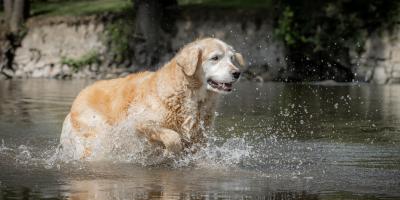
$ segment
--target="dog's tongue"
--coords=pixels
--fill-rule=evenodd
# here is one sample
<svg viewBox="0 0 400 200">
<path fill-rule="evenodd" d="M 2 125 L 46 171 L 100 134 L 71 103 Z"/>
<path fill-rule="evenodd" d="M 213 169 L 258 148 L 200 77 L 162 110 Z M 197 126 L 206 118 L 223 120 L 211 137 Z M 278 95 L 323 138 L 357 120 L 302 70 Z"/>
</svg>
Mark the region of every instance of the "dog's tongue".
<svg viewBox="0 0 400 200">
<path fill-rule="evenodd" d="M 223 83 L 221 84 L 223 89 L 226 90 L 230 89 L 232 86 L 232 84 L 227 83 Z"/>
<path fill-rule="evenodd" d="M 213 87 L 221 90 L 227 91 L 231 91 L 232 87 L 232 83 L 222 83 L 216 82 L 211 80 L 210 82 Z"/>
<path fill-rule="evenodd" d="M 225 90 L 226 91 L 230 91 L 232 86 L 232 84 L 230 83 L 221 83 L 220 86 L 221 84 L 221 89 Z"/>
</svg>

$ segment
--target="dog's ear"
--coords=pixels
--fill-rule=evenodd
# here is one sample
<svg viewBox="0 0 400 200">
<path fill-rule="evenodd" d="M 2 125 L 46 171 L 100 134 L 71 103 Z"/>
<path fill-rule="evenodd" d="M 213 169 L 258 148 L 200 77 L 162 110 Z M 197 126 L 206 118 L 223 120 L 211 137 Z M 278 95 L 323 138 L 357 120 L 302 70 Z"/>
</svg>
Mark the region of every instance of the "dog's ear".
<svg viewBox="0 0 400 200">
<path fill-rule="evenodd" d="M 235 53 L 234 56 L 235 56 L 235 60 L 238 62 L 241 67 L 245 67 L 245 62 L 243 57 L 242 54 L 238 53 Z"/>
<path fill-rule="evenodd" d="M 198 66 L 201 65 L 202 56 L 202 52 L 200 48 L 191 46 L 193 47 L 187 47 L 181 50 L 181 52 L 177 55 L 176 60 L 177 64 L 181 67 L 184 73 L 188 76 L 193 76 L 195 73 Z"/>
</svg>

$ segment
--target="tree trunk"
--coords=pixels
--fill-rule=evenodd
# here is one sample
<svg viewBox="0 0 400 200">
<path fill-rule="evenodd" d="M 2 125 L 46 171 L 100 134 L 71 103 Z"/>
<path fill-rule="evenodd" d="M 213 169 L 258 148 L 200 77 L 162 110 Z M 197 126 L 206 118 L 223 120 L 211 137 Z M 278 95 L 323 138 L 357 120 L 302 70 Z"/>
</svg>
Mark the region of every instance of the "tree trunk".
<svg viewBox="0 0 400 200">
<path fill-rule="evenodd" d="M 5 21 L 8 22 L 10 21 L 13 8 L 13 0 L 5 0 L 3 1 L 4 11 L 5 17 Z"/>
<path fill-rule="evenodd" d="M 136 16 L 135 27 L 135 36 L 144 42 L 143 49 L 138 50 L 142 53 L 141 54 L 138 59 L 140 64 L 148 67 L 153 66 L 160 61 L 159 59 L 161 50 L 162 36 L 164 32 L 162 26 L 165 22 L 164 18 L 168 18 L 168 9 L 177 5 L 177 0 L 134 0 L 134 8 Z"/>
<path fill-rule="evenodd" d="M 17 32 L 19 31 L 21 26 L 24 21 L 25 18 L 24 15 L 26 13 L 25 6 L 27 5 L 25 1 L 27 0 L 14 0 L 13 10 L 11 15 L 10 24 L 10 30 L 13 32 Z"/>
<path fill-rule="evenodd" d="M 141 55 L 139 59 L 139 63 L 148 67 L 156 63 L 157 61 L 157 48 L 159 40 L 160 34 L 160 20 L 161 8 L 159 0 L 135 0 L 134 5 L 136 13 L 135 34 L 138 37 L 142 39 L 144 43 L 143 48 L 141 51 L 143 55 Z"/>
</svg>

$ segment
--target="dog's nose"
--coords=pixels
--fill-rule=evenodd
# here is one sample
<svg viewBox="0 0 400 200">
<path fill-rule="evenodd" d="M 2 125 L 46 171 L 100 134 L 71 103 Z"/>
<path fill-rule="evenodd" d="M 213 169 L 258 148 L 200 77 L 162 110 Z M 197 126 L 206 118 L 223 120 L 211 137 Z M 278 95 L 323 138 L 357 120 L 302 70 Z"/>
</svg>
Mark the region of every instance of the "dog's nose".
<svg viewBox="0 0 400 200">
<path fill-rule="evenodd" d="M 233 72 L 232 74 L 235 79 L 238 79 L 240 77 L 241 73 L 237 71 L 238 72 Z"/>
</svg>

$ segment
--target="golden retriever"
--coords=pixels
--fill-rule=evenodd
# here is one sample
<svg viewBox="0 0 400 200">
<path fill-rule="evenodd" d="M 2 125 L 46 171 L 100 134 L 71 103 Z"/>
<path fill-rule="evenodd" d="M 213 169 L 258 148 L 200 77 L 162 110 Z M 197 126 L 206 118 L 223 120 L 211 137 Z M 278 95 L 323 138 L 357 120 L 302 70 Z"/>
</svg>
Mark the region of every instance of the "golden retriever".
<svg viewBox="0 0 400 200">
<path fill-rule="evenodd" d="M 205 142 L 204 130 L 212 125 L 218 96 L 232 91 L 232 85 L 240 78 L 240 71 L 237 64 L 244 65 L 243 57 L 230 46 L 220 40 L 212 38 L 205 38 L 193 42 L 183 47 L 177 55 L 156 72 L 143 72 L 129 75 L 123 78 L 99 81 L 82 90 L 74 101 L 71 109 L 64 122 L 60 140 L 62 148 L 74 159 L 97 160 L 102 160 L 109 150 L 102 146 L 106 140 L 110 140 L 108 132 L 123 131 L 144 136 L 151 142 L 161 143 L 167 152 L 178 153 L 194 144 L 200 144 Z"/>
</svg>

